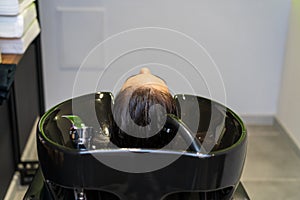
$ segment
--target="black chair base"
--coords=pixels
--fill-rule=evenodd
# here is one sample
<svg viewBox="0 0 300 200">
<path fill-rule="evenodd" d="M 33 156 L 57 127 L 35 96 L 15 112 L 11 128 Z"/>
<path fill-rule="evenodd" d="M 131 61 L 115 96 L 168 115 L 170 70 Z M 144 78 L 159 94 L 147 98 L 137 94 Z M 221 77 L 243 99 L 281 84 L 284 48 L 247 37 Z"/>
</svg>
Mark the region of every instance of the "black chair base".
<svg viewBox="0 0 300 200">
<path fill-rule="evenodd" d="M 76 200 L 73 190 L 69 189 L 65 189 L 58 187 L 54 188 L 51 184 L 47 184 L 43 177 L 40 169 L 39 168 L 32 182 L 23 199 L 24 200 Z M 190 193 L 184 192 L 186 193 L 178 193 L 170 195 L 161 199 L 162 200 L 213 200 L 220 200 L 226 199 L 226 196 L 217 196 L 211 192 L 194 193 Z M 107 192 L 91 191 L 87 191 L 87 200 L 91 199 L 96 200 L 120 200 L 119 198 L 111 193 Z M 250 199 L 242 183 L 240 182 L 233 196 L 233 200 L 250 200 Z"/>
</svg>

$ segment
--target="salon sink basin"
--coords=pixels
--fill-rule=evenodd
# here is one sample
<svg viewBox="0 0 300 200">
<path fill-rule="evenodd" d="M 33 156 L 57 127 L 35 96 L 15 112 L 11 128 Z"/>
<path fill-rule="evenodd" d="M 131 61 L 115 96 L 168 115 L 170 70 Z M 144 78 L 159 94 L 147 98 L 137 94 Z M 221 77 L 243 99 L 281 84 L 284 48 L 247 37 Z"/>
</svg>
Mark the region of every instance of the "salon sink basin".
<svg viewBox="0 0 300 200">
<path fill-rule="evenodd" d="M 221 104 L 199 96 L 178 94 L 174 96 L 178 110 L 177 116 L 168 115 L 164 128 L 160 131 L 170 131 L 174 133 L 174 138 L 161 149 L 147 148 L 120 148 L 111 142 L 110 137 L 118 127 L 114 121 L 111 107 L 113 106 L 113 94 L 106 92 L 99 92 L 78 97 L 68 100 L 50 109 L 40 120 L 37 135 L 37 143 L 40 166 L 40 173 L 52 200 L 61 199 L 95 199 L 148 200 L 163 199 L 167 200 L 176 199 L 190 199 L 191 195 L 198 199 L 231 199 L 239 184 L 246 156 L 247 140 L 247 135 L 245 127 L 242 121 L 233 111 Z M 47 199 L 36 194 L 35 199 Z"/>
</svg>

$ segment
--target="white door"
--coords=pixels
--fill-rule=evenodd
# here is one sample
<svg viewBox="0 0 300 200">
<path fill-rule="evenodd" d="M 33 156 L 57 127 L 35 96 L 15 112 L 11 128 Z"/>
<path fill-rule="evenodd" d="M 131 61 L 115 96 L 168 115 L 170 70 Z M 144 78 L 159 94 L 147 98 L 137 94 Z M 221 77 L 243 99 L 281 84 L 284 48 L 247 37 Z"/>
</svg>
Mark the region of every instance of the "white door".
<svg viewBox="0 0 300 200">
<path fill-rule="evenodd" d="M 71 1 L 50 0 L 52 1 L 40 1 L 39 3 L 42 32 L 43 58 L 44 64 L 44 74 L 46 101 L 46 106 L 48 108 L 72 96 L 73 85 L 76 74 L 84 58 L 95 44 L 103 40 L 105 27 L 104 22 L 104 10 L 100 1 L 77 1 L 79 0 Z M 87 75 L 92 75 L 95 71 L 86 71 Z M 86 85 L 82 88 L 88 88 L 88 80 L 87 79 Z M 84 91 L 81 92 L 88 92 L 88 89 Z"/>
</svg>

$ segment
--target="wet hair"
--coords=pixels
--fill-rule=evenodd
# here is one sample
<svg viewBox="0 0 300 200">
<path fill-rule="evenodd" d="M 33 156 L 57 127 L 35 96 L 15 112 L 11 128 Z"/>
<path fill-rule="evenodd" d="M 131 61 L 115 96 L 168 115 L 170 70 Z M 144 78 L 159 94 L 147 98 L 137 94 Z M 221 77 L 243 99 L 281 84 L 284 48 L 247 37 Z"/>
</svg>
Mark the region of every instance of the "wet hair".
<svg viewBox="0 0 300 200">
<path fill-rule="evenodd" d="M 129 87 L 119 92 L 115 99 L 113 107 L 113 113 L 115 122 L 116 122 L 114 130 L 110 137 L 112 143 L 121 148 L 162 148 L 172 140 L 176 134 L 171 131 L 168 132 L 164 131 L 164 124 L 167 114 L 177 114 L 175 101 L 171 94 L 167 91 L 162 91 L 150 86 L 143 86 L 137 88 Z"/>
</svg>

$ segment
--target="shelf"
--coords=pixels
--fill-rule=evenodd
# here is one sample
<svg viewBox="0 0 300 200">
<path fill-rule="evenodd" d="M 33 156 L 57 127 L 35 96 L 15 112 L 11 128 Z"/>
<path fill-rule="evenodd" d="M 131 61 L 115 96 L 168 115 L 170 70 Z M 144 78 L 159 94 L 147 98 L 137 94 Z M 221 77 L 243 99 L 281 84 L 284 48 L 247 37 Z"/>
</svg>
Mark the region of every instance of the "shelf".
<svg viewBox="0 0 300 200">
<path fill-rule="evenodd" d="M 0 63 L 0 65 L 10 64 L 17 65 L 20 61 L 23 56 L 23 54 L 2 54 L 2 63 Z"/>
</svg>

